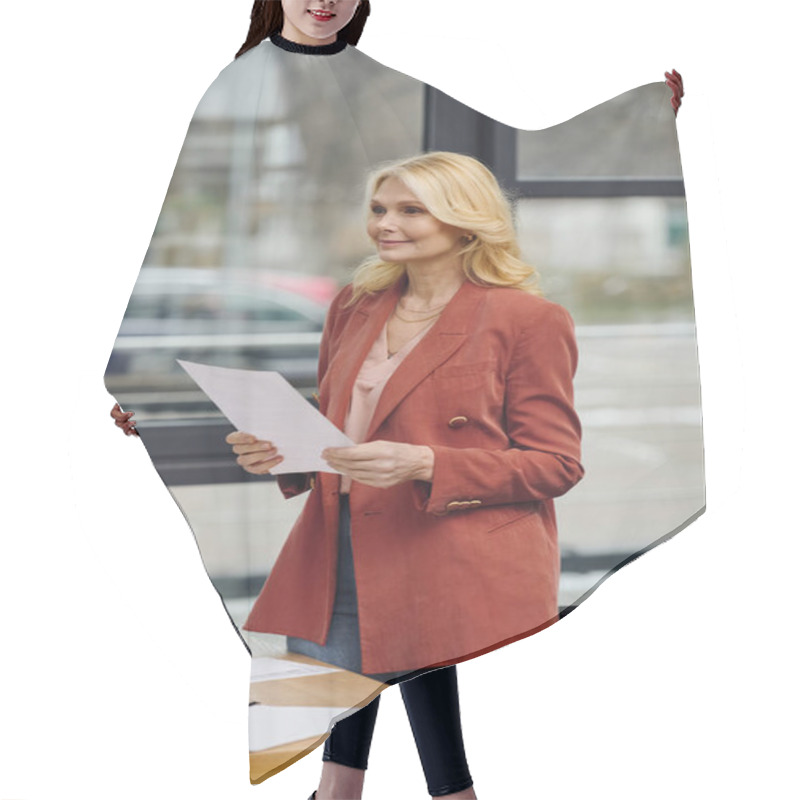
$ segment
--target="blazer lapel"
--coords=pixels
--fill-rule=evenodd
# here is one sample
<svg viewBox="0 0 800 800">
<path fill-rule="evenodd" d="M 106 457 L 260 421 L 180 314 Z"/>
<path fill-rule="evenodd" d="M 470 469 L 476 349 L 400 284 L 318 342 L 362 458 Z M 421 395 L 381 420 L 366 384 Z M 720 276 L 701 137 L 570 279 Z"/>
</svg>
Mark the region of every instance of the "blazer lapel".
<svg viewBox="0 0 800 800">
<path fill-rule="evenodd" d="M 368 353 L 393 310 L 405 286 L 405 280 L 400 280 L 395 285 L 375 296 L 362 300 L 354 310 L 341 337 L 339 347 L 328 367 L 331 377 L 330 400 L 325 414 L 338 428 L 343 429 L 353 389 L 359 371 Z"/>
<path fill-rule="evenodd" d="M 400 364 L 390 378 L 382 392 L 367 433 L 366 441 L 370 440 L 378 428 L 410 391 L 460 348 L 468 336 L 480 304 L 485 298 L 484 289 L 466 279 L 462 285 L 445 308 L 441 316 Z M 370 326 L 371 332 L 370 337 L 357 364 L 349 386 L 351 391 L 359 368 L 382 326 L 386 321 L 400 295 L 399 291 L 393 295 L 387 306 L 381 306 L 380 325 Z"/>
</svg>

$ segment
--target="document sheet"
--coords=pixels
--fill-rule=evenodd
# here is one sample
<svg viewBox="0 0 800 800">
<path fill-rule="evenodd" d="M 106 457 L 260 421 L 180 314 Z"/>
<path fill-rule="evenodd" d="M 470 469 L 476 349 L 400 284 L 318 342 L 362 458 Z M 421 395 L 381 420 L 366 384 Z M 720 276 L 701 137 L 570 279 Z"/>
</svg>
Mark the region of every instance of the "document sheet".
<svg viewBox="0 0 800 800">
<path fill-rule="evenodd" d="M 322 450 L 328 447 L 351 446 L 355 444 L 306 400 L 277 372 L 247 370 L 219 367 L 178 360 L 179 364 L 237 429 L 273 443 L 285 460 L 271 470 L 272 474 L 321 471 L 336 472 L 321 457 Z"/>
</svg>

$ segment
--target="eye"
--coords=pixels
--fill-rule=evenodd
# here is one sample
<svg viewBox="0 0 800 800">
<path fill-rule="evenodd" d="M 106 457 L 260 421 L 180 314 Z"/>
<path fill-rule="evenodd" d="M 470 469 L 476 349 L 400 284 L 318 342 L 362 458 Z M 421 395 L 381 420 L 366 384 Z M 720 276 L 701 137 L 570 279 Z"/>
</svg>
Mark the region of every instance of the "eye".
<svg viewBox="0 0 800 800">
<path fill-rule="evenodd" d="M 414 214 L 420 214 L 425 213 L 424 209 L 416 207 L 410 206 L 404 209 L 405 213 Z"/>
<path fill-rule="evenodd" d="M 385 213 L 385 208 L 381 206 L 377 205 L 373 205 L 371 208 L 371 212 L 374 214 L 379 215 Z"/>
</svg>

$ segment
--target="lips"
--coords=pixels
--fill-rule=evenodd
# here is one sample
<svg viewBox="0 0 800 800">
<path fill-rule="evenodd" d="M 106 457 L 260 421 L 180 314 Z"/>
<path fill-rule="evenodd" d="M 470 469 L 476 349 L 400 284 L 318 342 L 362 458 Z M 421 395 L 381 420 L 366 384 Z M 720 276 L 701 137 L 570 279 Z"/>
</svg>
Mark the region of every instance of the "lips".
<svg viewBox="0 0 800 800">
<path fill-rule="evenodd" d="M 330 12 L 323 11 L 317 10 L 309 10 L 308 13 L 313 17 L 318 20 L 323 21 L 328 21 L 337 15 Z"/>
</svg>

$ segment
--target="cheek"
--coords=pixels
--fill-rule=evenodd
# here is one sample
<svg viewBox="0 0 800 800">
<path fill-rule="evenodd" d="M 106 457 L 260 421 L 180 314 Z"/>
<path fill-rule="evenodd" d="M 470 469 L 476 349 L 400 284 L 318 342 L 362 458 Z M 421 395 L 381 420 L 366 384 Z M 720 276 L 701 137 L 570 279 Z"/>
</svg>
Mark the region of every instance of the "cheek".
<svg viewBox="0 0 800 800">
<path fill-rule="evenodd" d="M 457 241 L 453 239 L 453 237 L 448 234 L 438 232 L 431 236 L 430 240 L 435 246 L 437 250 L 444 251 L 450 251 L 456 247 Z"/>
<path fill-rule="evenodd" d="M 428 224 L 425 227 L 424 233 L 426 240 L 438 249 L 443 250 L 448 250 L 453 248 L 457 242 L 458 237 L 450 230 L 439 225 L 433 226 Z"/>
<path fill-rule="evenodd" d="M 341 4 L 341 8 L 340 13 L 348 19 L 348 21 L 353 17 L 357 9 L 358 4 L 359 0 L 345 0 Z"/>
<path fill-rule="evenodd" d="M 301 0 L 281 0 L 282 9 L 284 16 L 289 17 L 296 20 L 303 15 L 305 3 Z"/>
</svg>

